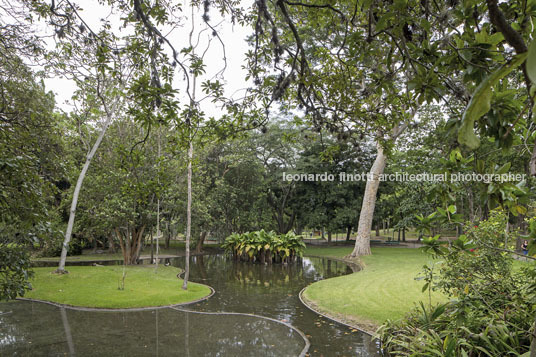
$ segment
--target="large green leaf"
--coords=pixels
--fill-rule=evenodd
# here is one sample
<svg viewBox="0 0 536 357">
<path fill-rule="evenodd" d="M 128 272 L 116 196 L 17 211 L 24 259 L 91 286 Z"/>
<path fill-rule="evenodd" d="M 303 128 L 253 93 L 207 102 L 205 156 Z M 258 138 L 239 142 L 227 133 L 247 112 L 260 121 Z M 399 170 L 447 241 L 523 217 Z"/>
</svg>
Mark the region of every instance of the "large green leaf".
<svg viewBox="0 0 536 357">
<path fill-rule="evenodd" d="M 536 84 L 536 41 L 533 40 L 529 46 L 528 55 L 527 59 L 526 66 L 527 73 L 529 77 L 533 84 Z"/>
<path fill-rule="evenodd" d="M 506 163 L 496 170 L 496 174 L 506 174 L 510 168 L 512 163 L 508 162 Z"/>
<path fill-rule="evenodd" d="M 516 56 L 509 62 L 502 66 L 491 74 L 477 87 L 463 115 L 462 121 L 462 125 L 458 133 L 458 142 L 463 145 L 465 145 L 472 149 L 476 149 L 480 144 L 479 138 L 474 134 L 474 123 L 489 111 L 491 105 L 492 89 L 499 81 L 524 62 L 527 57 L 528 53 L 523 53 Z"/>
</svg>

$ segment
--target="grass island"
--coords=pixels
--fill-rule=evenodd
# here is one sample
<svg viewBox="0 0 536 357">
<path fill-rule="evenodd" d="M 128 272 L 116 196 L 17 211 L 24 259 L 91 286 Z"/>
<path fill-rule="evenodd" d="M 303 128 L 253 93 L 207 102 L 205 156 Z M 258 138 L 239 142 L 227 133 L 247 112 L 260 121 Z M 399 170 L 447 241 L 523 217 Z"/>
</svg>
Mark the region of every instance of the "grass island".
<svg viewBox="0 0 536 357">
<path fill-rule="evenodd" d="M 105 266 L 68 266 L 69 274 L 53 274 L 51 268 L 34 268 L 35 276 L 30 280 L 33 288 L 25 294 L 25 298 L 41 300 L 80 307 L 103 308 L 132 308 L 165 306 L 191 302 L 198 300 L 211 294 L 211 289 L 206 285 L 191 283 L 186 291 L 181 289 L 182 280 L 177 277 L 183 270 L 170 266 L 159 266 L 157 270 L 153 265 L 129 266 L 125 267 L 124 289 L 120 289 L 123 275 L 123 266 L 119 265 Z"/>
</svg>

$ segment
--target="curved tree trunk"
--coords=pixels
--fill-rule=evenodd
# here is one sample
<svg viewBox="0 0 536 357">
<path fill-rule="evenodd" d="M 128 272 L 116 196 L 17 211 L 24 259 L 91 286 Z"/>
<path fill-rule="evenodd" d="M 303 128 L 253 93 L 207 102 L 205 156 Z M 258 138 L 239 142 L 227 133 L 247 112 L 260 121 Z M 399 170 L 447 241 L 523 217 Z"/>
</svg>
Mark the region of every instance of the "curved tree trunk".
<svg viewBox="0 0 536 357">
<path fill-rule="evenodd" d="M 348 256 L 353 258 L 358 256 L 371 254 L 370 247 L 370 237 L 376 200 L 379 183 L 379 176 L 383 173 L 386 163 L 386 156 L 383 148 L 380 143 L 377 143 L 377 155 L 375 160 L 368 175 L 361 209 L 355 246 L 353 252 Z"/>
<path fill-rule="evenodd" d="M 196 254 L 200 254 L 203 253 L 203 245 L 205 240 L 208 233 L 207 231 L 202 231 L 196 245 L 196 251 L 195 249 Z"/>
<path fill-rule="evenodd" d="M 113 117 L 109 114 L 105 123 L 97 139 L 92 148 L 86 157 L 86 160 L 77 180 L 73 195 L 67 228 L 65 234 L 59 265 L 55 272 L 61 274 L 65 273 L 65 265 L 68 248 L 69 243 L 71 239 L 75 216 L 78 199 L 80 191 L 91 161 L 103 139 L 106 131 Z"/>
<path fill-rule="evenodd" d="M 374 162 L 368 175 L 359 218 L 358 229 L 355 246 L 353 252 L 347 257 L 354 258 L 361 255 L 370 255 L 370 238 L 372 225 L 377 193 L 380 181 L 379 177 L 384 171 L 387 157 L 381 144 L 381 140 L 377 140 L 376 146 L 377 148 L 377 154 Z M 398 137 L 408 126 L 407 122 L 400 125 L 396 125 L 392 130 L 389 139 L 395 142 Z M 416 114 L 417 108 L 413 108 L 409 116 L 408 121 L 412 119 Z"/>
</svg>

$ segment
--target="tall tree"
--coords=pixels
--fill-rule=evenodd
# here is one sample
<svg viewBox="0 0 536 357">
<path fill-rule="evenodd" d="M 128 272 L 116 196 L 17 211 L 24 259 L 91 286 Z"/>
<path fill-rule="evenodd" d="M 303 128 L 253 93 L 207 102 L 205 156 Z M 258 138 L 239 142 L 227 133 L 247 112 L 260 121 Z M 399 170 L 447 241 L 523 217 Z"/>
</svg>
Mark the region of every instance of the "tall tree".
<svg viewBox="0 0 536 357">
<path fill-rule="evenodd" d="M 253 19 L 256 35 L 252 42 L 249 67 L 265 97 L 286 103 L 298 103 L 308 112 L 312 126 L 324 126 L 333 131 L 362 132 L 373 136 L 378 132 L 382 150 L 378 150 L 378 159 L 371 173 L 381 173 L 384 166 L 384 154 L 397 136 L 392 130 L 398 125 L 403 127 L 417 107 L 423 103 L 442 102 L 458 118 L 459 142 L 472 150 L 478 146 L 479 140 L 473 132 L 475 123 L 482 134 L 492 138 L 501 146 L 507 148 L 516 140 L 533 146 L 532 106 L 533 100 L 529 94 L 531 66 L 524 63 L 531 34 L 530 26 L 535 8 L 523 0 L 499 4 L 497 0 L 483 2 L 453 1 L 447 2 L 411 1 L 376 1 L 325 3 L 318 2 L 266 1 L 257 1 Z M 366 194 L 360 220 L 362 228 L 353 255 L 367 253 L 367 239 L 377 183 L 372 181 Z M 535 150 L 525 149 L 520 152 L 528 158 L 530 174 L 536 174 Z M 525 83 L 526 91 L 517 90 L 520 83 Z M 396 113 L 407 113 L 402 118 Z"/>
<path fill-rule="evenodd" d="M 43 1 L 31 2 L 30 6 L 41 16 L 47 18 L 54 27 L 58 38 L 83 43 L 96 44 L 97 67 L 104 73 L 115 68 L 114 56 L 128 56 L 133 80 L 123 84 L 130 96 L 128 112 L 135 120 L 149 132 L 151 127 L 158 122 L 171 126 L 181 134 L 188 148 L 190 161 L 193 160 L 193 139 L 200 123 L 205 120 L 204 113 L 200 110 L 199 103 L 204 99 L 212 99 L 214 103 L 227 104 L 222 100 L 223 92 L 223 85 L 218 79 L 226 68 L 226 60 L 225 49 L 217 28 L 212 25 L 209 14 L 211 2 L 192 2 L 189 7 L 190 15 L 185 14 L 182 8 L 167 1 L 135 0 L 131 2 L 111 1 L 107 3 L 110 10 L 110 18 L 116 17 L 121 24 L 119 28 L 110 19 L 104 20 L 98 31 L 94 31 L 84 17 L 83 10 L 77 5 L 70 1 L 47 4 Z M 206 71 L 203 58 L 208 50 L 213 37 L 222 44 L 223 62 L 216 75 L 202 81 L 201 77 Z M 229 14 L 234 20 L 240 14 L 241 10 L 236 3 L 218 2 L 213 4 L 223 14 Z M 172 33 L 166 30 L 176 28 L 178 24 L 189 27 L 189 40 L 176 43 Z M 195 98 L 195 91 L 198 86 L 203 89 L 206 96 L 199 100 Z M 232 102 L 231 111 L 241 111 L 240 107 Z M 215 120 L 211 120 L 207 123 L 217 128 L 220 124 Z M 106 39 L 117 37 L 120 46 Z M 63 49 L 69 52 L 73 49 L 65 45 Z M 198 26 L 196 18 L 203 19 Z M 130 31 L 123 31 L 127 26 Z"/>
<path fill-rule="evenodd" d="M 355 175 L 359 175 L 364 169 L 370 165 L 370 153 L 366 144 L 360 145 L 359 150 L 345 141 L 339 142 L 326 133 L 312 133 L 308 135 L 307 144 L 297 160 L 296 169 L 293 173 L 316 175 L 320 173 L 327 173 L 333 175 L 333 181 L 328 180 L 318 181 L 302 181 L 296 182 L 296 195 L 292 207 L 296 212 L 302 224 L 310 228 L 327 229 L 329 242 L 333 232 L 351 229 L 355 226 L 355 221 L 358 216 L 360 200 L 365 188 L 365 183 L 361 178 L 354 180 Z"/>
<path fill-rule="evenodd" d="M 225 47 L 216 27 L 211 24 L 210 14 L 211 3 L 207 1 L 203 3 L 193 2 L 189 5 L 190 15 L 185 15 L 180 7 L 174 6 L 169 2 L 153 2 L 141 0 L 133 0 L 131 10 L 128 6 L 120 5 L 123 10 L 129 12 L 129 19 L 135 23 L 138 33 L 147 37 L 149 45 L 150 71 L 146 86 L 153 91 L 140 93 L 140 113 L 144 113 L 144 121 L 149 123 L 156 119 L 149 113 L 159 107 L 160 118 L 177 130 L 180 140 L 187 148 L 188 161 L 187 168 L 187 183 L 186 238 L 186 270 L 184 277 L 183 289 L 187 289 L 189 274 L 189 264 L 192 206 L 192 162 L 194 158 L 194 143 L 196 137 L 208 132 L 210 128 L 219 127 L 227 123 L 227 117 L 223 116 L 221 122 L 206 119 L 200 104 L 208 99 L 225 107 L 228 103 L 224 98 L 223 84 L 218 79 L 227 67 Z M 207 69 L 205 58 L 211 46 L 212 37 L 216 38 L 221 46 L 223 62 L 212 77 L 204 78 Z M 178 22 L 188 27 L 188 40 L 176 47 L 169 32 L 164 32 L 165 26 L 175 27 Z M 242 12 L 237 3 L 217 2 L 213 4 L 222 14 L 228 13 L 234 18 Z M 173 87 L 179 81 L 171 82 L 174 73 L 183 78 L 179 91 Z M 205 95 L 201 100 L 195 95 L 201 88 Z M 171 65 L 169 61 L 167 52 L 171 52 Z M 232 102 L 231 110 L 237 106 Z M 210 31 L 208 36 L 203 35 Z"/>
<path fill-rule="evenodd" d="M 367 182 L 360 212 L 359 225 L 355 248 L 351 256 L 370 254 L 370 232 L 379 182 L 378 177 L 384 170 L 389 148 L 413 118 L 418 103 L 414 99 L 408 84 L 413 70 L 405 60 L 403 51 L 385 34 L 377 34 L 383 41 L 381 46 L 374 35 L 382 30 L 369 26 L 369 19 L 373 14 L 362 5 L 351 2 L 343 2 L 336 5 L 311 3 L 298 3 L 287 1 L 257 1 L 255 11 L 255 35 L 248 63 L 251 74 L 257 81 L 260 95 L 283 102 L 283 106 L 303 108 L 309 125 L 318 130 L 325 129 L 346 140 L 355 140 L 365 136 L 370 137 L 377 142 L 377 157 L 370 170 L 371 179 Z M 394 36 L 402 35 L 403 28 L 392 29 Z M 273 65 L 273 71 L 266 68 Z"/>
<path fill-rule="evenodd" d="M 28 280 L 31 275 L 30 269 L 30 252 L 33 246 L 45 241 L 47 236 L 52 234 L 52 220 L 55 204 L 56 185 L 64 176 L 62 155 L 63 149 L 61 121 L 65 118 L 54 111 L 55 100 L 53 94 L 45 90 L 41 75 L 35 74 L 25 62 L 43 53 L 42 44 L 35 36 L 31 29 L 18 22 L 18 9 L 11 4 L 1 3 L 0 10 L 0 149 L 1 154 L 0 161 L 0 300 L 11 299 L 23 294 L 30 287 Z"/>
<path fill-rule="evenodd" d="M 114 86 L 113 87 L 108 84 L 108 90 L 105 89 L 106 85 L 106 80 L 97 72 L 96 85 L 96 95 L 101 102 L 102 107 L 104 111 L 104 121 L 101 130 L 86 157 L 85 162 L 79 175 L 74 189 L 71 206 L 69 212 L 69 218 L 65 234 L 65 238 L 62 246 L 62 250 L 58 268 L 55 272 L 62 274 L 66 272 L 65 265 L 69 244 L 71 239 L 78 200 L 81 188 L 92 160 L 103 139 L 108 127 L 119 111 L 120 106 L 120 100 L 116 96 L 111 103 L 109 97 L 113 95 L 108 91 L 113 90 L 117 96 L 119 92 L 115 92 L 118 88 Z"/>
</svg>

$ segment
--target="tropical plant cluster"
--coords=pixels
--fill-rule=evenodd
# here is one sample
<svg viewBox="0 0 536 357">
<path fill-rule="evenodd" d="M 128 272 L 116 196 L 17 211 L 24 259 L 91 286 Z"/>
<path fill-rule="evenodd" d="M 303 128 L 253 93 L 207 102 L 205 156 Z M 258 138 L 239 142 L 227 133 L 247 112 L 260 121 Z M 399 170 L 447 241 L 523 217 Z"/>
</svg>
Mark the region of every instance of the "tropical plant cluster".
<svg viewBox="0 0 536 357">
<path fill-rule="evenodd" d="M 507 251 L 516 234 L 508 232 L 506 215 L 501 211 L 493 211 L 488 219 L 475 226 L 465 227 L 466 233 L 448 245 L 443 245 L 435 238 L 428 239 L 425 248 L 435 260 L 432 268 L 428 265 L 424 267 L 426 283 L 422 289 L 440 290 L 451 299 L 446 303 L 432 306 L 424 303 L 413 309 L 401 322 L 387 321 L 379 330 L 380 339 L 384 348 L 388 353 L 399 356 L 496 356 L 521 355 L 529 352 L 536 298 L 535 282 L 536 272 L 532 264 L 523 263 L 521 268 L 514 263 L 511 253 Z"/>
<path fill-rule="evenodd" d="M 227 237 L 223 245 L 226 251 L 231 254 L 235 260 L 250 262 L 258 262 L 262 264 L 283 263 L 291 263 L 302 257 L 305 247 L 302 237 L 291 232 L 284 234 L 277 234 L 273 231 L 267 232 L 262 230 L 251 232 L 240 234 L 234 233 Z"/>
</svg>

